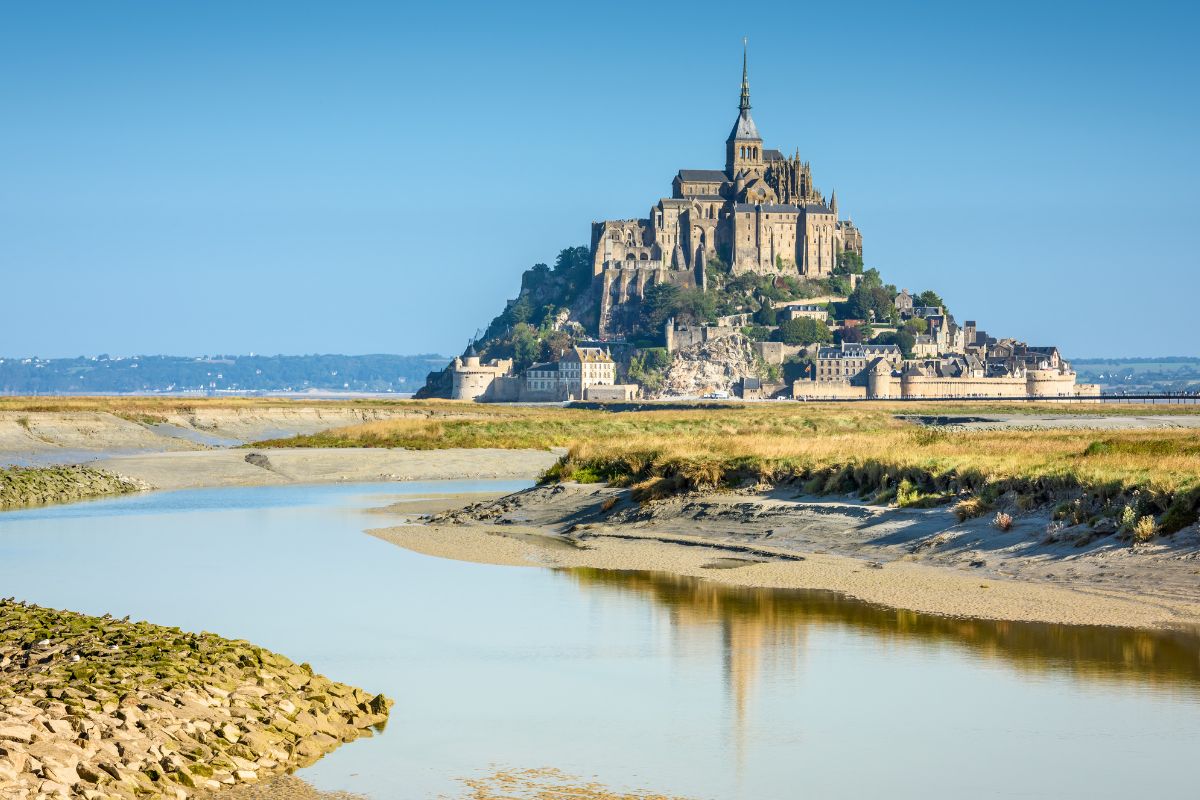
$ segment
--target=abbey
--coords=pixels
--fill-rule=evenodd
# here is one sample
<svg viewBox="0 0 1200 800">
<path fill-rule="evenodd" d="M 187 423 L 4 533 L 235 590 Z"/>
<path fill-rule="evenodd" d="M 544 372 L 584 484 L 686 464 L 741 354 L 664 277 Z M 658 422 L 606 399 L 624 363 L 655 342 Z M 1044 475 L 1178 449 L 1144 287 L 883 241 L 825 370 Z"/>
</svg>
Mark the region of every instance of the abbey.
<svg viewBox="0 0 1200 800">
<path fill-rule="evenodd" d="M 862 235 L 850 220 L 839 220 L 836 192 L 827 201 L 813 183 L 810 165 L 796 153 L 789 157 L 778 150 L 766 149 L 752 117 L 745 53 L 738 115 L 725 145 L 725 169 L 681 169 L 673 180 L 671 197 L 659 200 L 646 219 L 612 220 L 593 223 L 591 241 L 593 272 L 601 280 L 600 331 L 602 337 L 620 327 L 621 306 L 641 298 L 648 286 L 665 281 L 686 288 L 706 286 L 705 267 L 712 261 L 720 262 L 736 275 L 748 272 L 818 278 L 830 275 L 842 251 L 862 252 Z"/>
</svg>

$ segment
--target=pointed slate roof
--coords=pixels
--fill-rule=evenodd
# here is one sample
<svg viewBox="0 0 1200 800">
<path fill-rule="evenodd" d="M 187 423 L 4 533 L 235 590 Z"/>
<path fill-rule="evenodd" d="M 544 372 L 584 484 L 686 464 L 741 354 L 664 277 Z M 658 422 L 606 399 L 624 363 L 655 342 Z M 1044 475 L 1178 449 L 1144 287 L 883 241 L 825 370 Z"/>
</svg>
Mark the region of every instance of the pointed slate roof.
<svg viewBox="0 0 1200 800">
<path fill-rule="evenodd" d="M 750 112 L 751 107 L 748 80 L 747 57 L 744 40 L 743 74 L 739 107 L 739 115 L 729 137 L 728 141 L 746 140 L 761 141 L 761 137 L 758 132 Z"/>
</svg>

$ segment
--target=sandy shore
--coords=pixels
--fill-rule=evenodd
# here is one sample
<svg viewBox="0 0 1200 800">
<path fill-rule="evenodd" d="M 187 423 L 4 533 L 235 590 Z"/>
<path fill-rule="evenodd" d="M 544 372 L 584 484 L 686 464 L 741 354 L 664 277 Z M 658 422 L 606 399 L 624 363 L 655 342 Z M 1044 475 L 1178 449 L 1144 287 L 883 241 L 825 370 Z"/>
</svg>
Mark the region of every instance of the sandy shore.
<svg viewBox="0 0 1200 800">
<path fill-rule="evenodd" d="M 343 448 L 297 448 L 256 451 L 244 449 L 171 452 L 115 456 L 93 461 L 88 465 L 162 489 L 266 485 L 296 483 L 479 479 L 532 479 L 555 462 L 558 456 L 548 451 L 480 449 L 439 450 L 422 451 L 393 449 Z"/>
<path fill-rule="evenodd" d="M 1080 547 L 1068 531 L 1047 542 L 1047 517 L 1035 513 L 1021 516 L 1010 533 L 995 531 L 984 518 L 960 524 L 947 509 L 901 510 L 867 506 L 858 502 L 766 495 L 724 494 L 672 499 L 640 508 L 623 490 L 567 484 L 479 502 L 462 511 L 438 514 L 432 500 L 412 512 L 411 524 L 371 531 L 373 535 L 406 548 L 435 556 L 495 564 L 661 571 L 747 587 L 829 590 L 887 606 L 935 614 L 1005 620 L 1150 628 L 1200 627 L 1200 536 L 1193 528 L 1176 534 L 1169 542 L 1134 549 L 1110 537 Z M 460 506 L 469 499 L 442 498 L 440 508 Z M 390 509 L 404 514 L 402 503 Z"/>
<path fill-rule="evenodd" d="M 123 415 L 101 411 L 0 411 L 0 465 L 9 461 L 20 464 L 61 464 L 85 461 L 102 454 L 145 452 L 202 450 L 211 447 L 226 447 L 263 439 L 313 433 L 337 427 L 416 413 L 400 408 L 359 407 L 315 402 L 309 405 L 297 404 L 227 408 L 200 404 L 189 410 L 168 410 L 161 413 Z"/>
</svg>

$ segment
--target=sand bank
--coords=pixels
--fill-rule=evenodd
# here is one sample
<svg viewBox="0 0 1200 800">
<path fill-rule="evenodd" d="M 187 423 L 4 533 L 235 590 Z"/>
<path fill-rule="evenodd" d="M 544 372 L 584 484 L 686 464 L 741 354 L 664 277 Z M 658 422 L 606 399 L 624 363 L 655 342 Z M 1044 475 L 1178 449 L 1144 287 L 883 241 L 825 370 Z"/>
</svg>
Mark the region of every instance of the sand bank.
<svg viewBox="0 0 1200 800">
<path fill-rule="evenodd" d="M 533 479 L 559 457 L 549 451 L 483 449 L 435 450 L 427 451 L 367 448 L 300 448 L 257 451 L 244 449 L 157 453 L 115 456 L 91 462 L 90 466 L 161 489 L 270 485 L 294 483 L 480 479 Z"/>
<path fill-rule="evenodd" d="M 215 447 L 227 447 L 263 439 L 315 433 L 338 427 L 420 413 L 402 408 L 339 405 L 330 403 L 292 404 L 273 406 L 223 407 L 201 404 L 188 408 L 183 400 L 178 406 L 151 413 L 124 414 L 96 411 L 0 411 L 0 463 L 37 464 L 60 464 L 84 462 L 100 454 L 199 450 Z"/>
<path fill-rule="evenodd" d="M 1164 542 L 1135 549 L 1111 536 L 1080 547 L 1068 530 L 1047 536 L 1047 517 L 1035 513 L 1019 516 L 1012 530 L 1002 534 L 983 519 L 959 523 L 947 509 L 902 510 L 873 507 L 856 502 L 766 494 L 715 494 L 665 500 L 643 507 L 632 502 L 624 490 L 578 485 L 538 488 L 445 514 L 413 514 L 410 524 L 370 532 L 377 537 L 428 555 L 499 564 L 662 571 L 748 587 L 830 590 L 870 602 L 927 613 L 989 619 L 1157 628 L 1200 626 L 1200 535 L 1192 528 Z"/>
</svg>

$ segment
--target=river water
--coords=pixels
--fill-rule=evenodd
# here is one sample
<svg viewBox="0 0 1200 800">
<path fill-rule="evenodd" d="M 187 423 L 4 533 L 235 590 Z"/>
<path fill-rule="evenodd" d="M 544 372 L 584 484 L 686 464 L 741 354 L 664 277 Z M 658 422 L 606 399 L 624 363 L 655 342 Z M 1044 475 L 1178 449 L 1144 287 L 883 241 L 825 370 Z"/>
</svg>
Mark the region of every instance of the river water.
<svg viewBox="0 0 1200 800">
<path fill-rule="evenodd" d="M 452 482 L 235 488 L 160 493 L 0 514 L 0 593 L 54 607 L 137 618 L 254 641 L 338 679 L 397 699 L 383 735 L 348 744 L 298 775 L 322 789 L 358 791 L 374 799 L 463 797 L 460 781 L 501 768 L 553 767 L 625 790 L 645 789 L 692 798 L 731 798 L 1196 797 L 1195 757 L 1200 750 L 1200 644 L 1189 636 L 1110 629 L 955 620 L 890 610 L 820 594 L 736 589 L 658 574 L 503 567 L 444 560 L 412 553 L 362 533 L 393 521 L 371 510 L 402 494 L 521 487 L 519 483 Z"/>
</svg>

